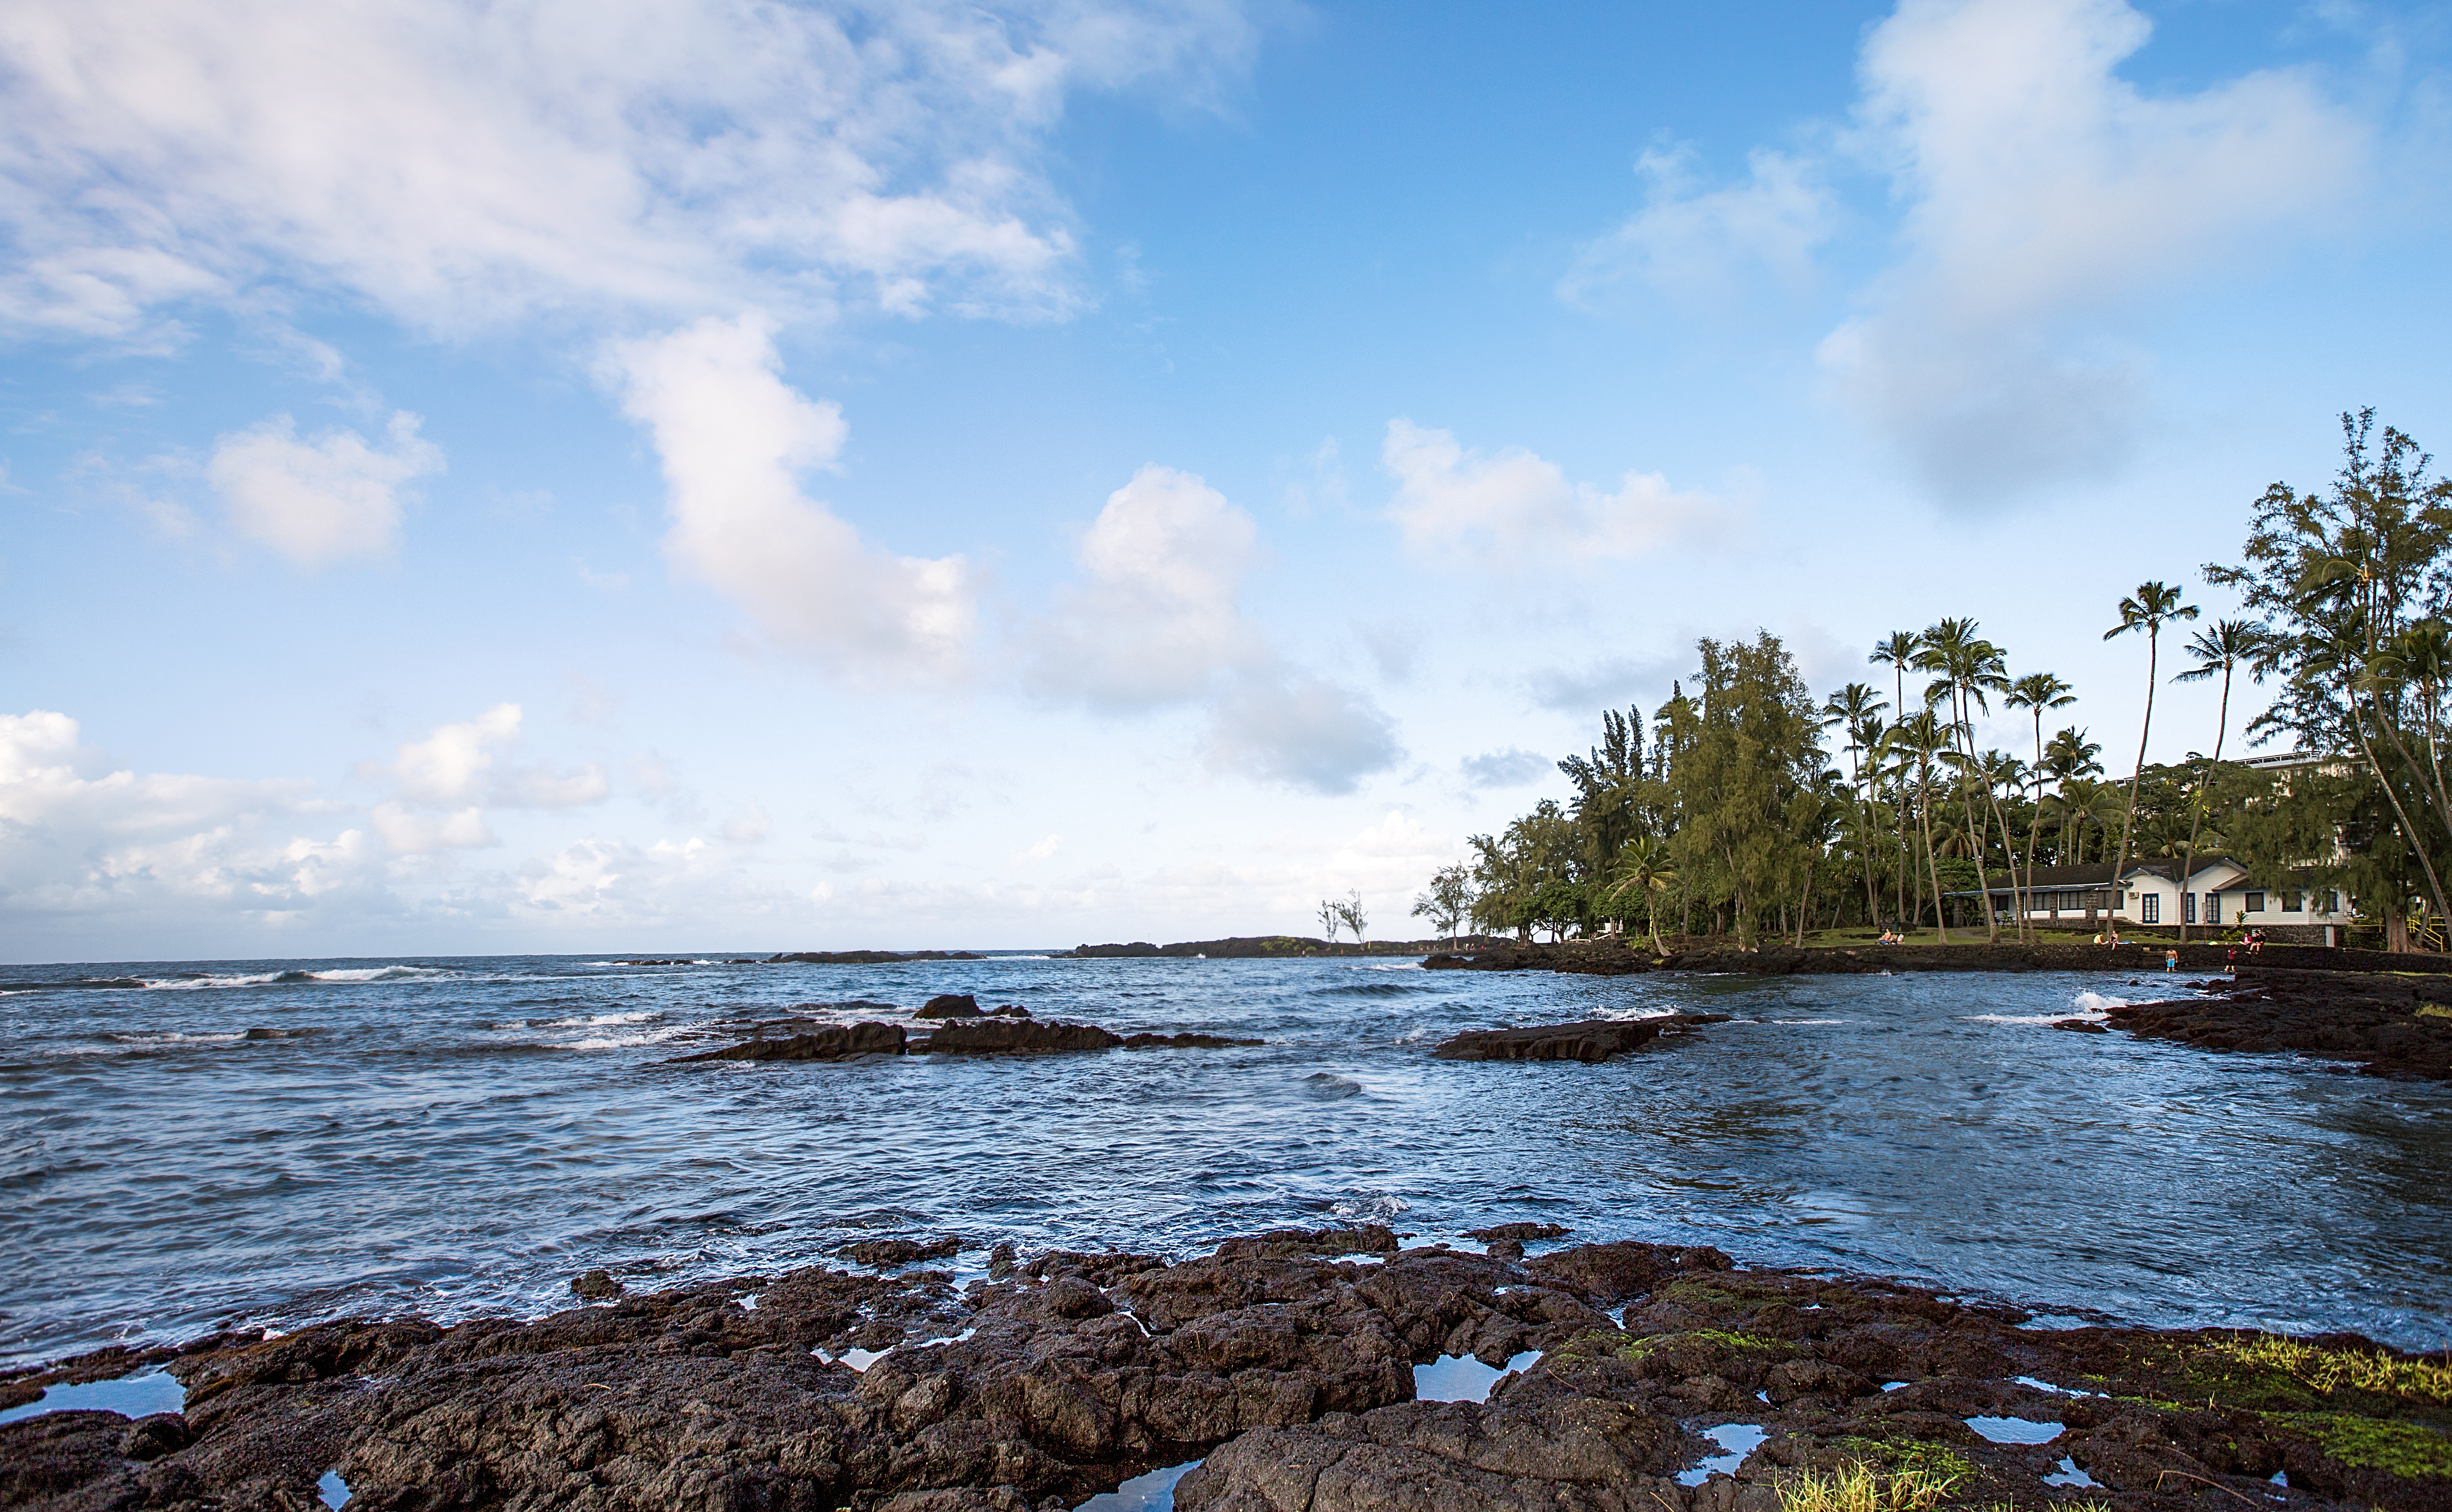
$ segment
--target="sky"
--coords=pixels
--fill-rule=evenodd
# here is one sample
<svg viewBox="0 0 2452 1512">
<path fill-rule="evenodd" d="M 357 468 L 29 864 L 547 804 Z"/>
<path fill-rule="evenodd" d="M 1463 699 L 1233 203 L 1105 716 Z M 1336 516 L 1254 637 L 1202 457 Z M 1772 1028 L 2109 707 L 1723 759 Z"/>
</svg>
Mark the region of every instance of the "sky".
<svg viewBox="0 0 2452 1512">
<path fill-rule="evenodd" d="M 2146 647 L 2102 635 L 2141 580 L 2178 582 L 2209 618 L 2236 608 L 2199 570 L 2234 557 L 2264 487 L 2326 481 L 2348 407 L 2447 445 L 2452 10 L 2242 0 L 1914 0 L 1876 5 L 893 4 L 378 0 L 18 0 L 0 13 L 0 947 L 12 961 L 1046 946 L 1317 931 L 1318 901 L 1360 892 L 1374 938 L 1429 934 L 1407 912 L 1433 871 L 1566 782 L 1552 763 L 1597 741 L 1603 707 L 1655 709 L 1705 637 L 1779 635 L 1817 692 L 1890 678 L 1865 655 L 1887 633 L 1972 616 L 2019 674 L 2054 671 L 2115 773 L 2135 761 Z M 2157 693 L 2151 759 L 2211 749 L 2215 688 Z M 1983 737 L 2024 753 L 2031 727 L 1997 707 Z M 2264 696 L 2239 690 L 2227 747 Z"/>
</svg>

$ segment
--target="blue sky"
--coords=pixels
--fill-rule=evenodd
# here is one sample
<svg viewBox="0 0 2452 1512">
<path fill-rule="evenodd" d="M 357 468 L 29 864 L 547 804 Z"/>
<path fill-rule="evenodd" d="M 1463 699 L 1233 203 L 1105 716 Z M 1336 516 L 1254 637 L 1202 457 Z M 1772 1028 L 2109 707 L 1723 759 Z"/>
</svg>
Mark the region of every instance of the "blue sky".
<svg viewBox="0 0 2452 1512">
<path fill-rule="evenodd" d="M 1309 929 L 1317 898 L 1357 888 L 1385 936 L 1433 869 L 1563 782 L 1548 763 L 1592 741 L 1603 704 L 1655 706 L 1702 635 L 1782 634 L 1818 689 L 1859 677 L 1877 636 L 1972 614 L 2022 671 L 2060 672 L 2115 770 L 2133 758 L 2143 648 L 2099 638 L 2137 581 L 2183 579 L 2233 550 L 2265 483 L 2323 481 L 2348 405 L 2436 440 L 2446 397 L 2447 13 L 2440 8 L 1971 0 L 1857 7 L 935 6 L 36 4 L 0 18 L 0 953 L 20 960 L 467 952 L 1044 945 Z M 2183 687 L 2157 701 L 2157 758 L 2210 744 L 2212 692 Z"/>
</svg>

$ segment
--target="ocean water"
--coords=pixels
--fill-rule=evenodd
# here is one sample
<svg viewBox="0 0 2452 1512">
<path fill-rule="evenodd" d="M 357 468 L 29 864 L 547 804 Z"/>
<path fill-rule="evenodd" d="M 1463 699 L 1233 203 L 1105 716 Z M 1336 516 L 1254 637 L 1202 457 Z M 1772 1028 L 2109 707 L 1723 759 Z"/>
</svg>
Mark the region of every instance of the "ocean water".
<svg viewBox="0 0 2452 1512">
<path fill-rule="evenodd" d="M 115 1342 L 358 1314 L 532 1314 L 569 1304 L 569 1278 L 602 1265 L 637 1288 L 805 1265 L 860 1237 L 959 1233 L 971 1247 L 953 1267 L 977 1271 L 989 1243 L 1189 1251 L 1233 1232 L 1346 1219 L 1384 1221 L 1428 1244 L 1494 1221 L 1550 1219 L 1592 1238 L 1715 1244 L 1745 1261 L 1904 1276 L 2072 1318 L 2360 1331 L 2413 1348 L 2452 1345 L 2452 1088 L 2383 1082 L 2300 1057 L 2226 1055 L 2048 1028 L 2051 1019 L 2170 992 L 2165 980 L 2064 974 L 1770 979 L 1425 972 L 1413 960 L 1117 961 L 1000 955 L 965 963 L 633 966 L 569 956 L 0 967 L 0 1357 L 24 1363 Z M 905 1012 L 943 991 L 1123 1031 L 1196 1030 L 1265 1040 L 1256 1048 L 855 1064 L 673 1064 L 790 1011 L 844 1022 Z M 1682 1010 L 1730 1013 L 1733 1021 L 1600 1066 L 1441 1064 L 1427 1051 L 1455 1030 Z"/>
</svg>

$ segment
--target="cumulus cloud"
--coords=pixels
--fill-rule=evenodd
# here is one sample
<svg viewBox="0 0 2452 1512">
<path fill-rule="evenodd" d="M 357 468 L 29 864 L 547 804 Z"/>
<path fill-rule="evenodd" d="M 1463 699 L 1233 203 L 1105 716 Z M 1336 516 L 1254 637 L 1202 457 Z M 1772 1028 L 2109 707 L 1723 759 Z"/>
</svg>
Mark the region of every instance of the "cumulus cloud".
<svg viewBox="0 0 2452 1512">
<path fill-rule="evenodd" d="M 59 712 L 0 716 L 0 915 L 12 950 L 55 950 L 66 921 L 103 914 L 142 919 L 199 912 L 278 923 L 343 896 L 381 890 L 378 847 L 359 829 L 319 835 L 325 809 L 305 782 L 230 780 L 115 769 L 83 741 L 79 721 Z"/>
<path fill-rule="evenodd" d="M 1058 590 L 1052 614 L 1023 627 L 1027 683 L 1043 696 L 1115 714 L 1189 703 L 1208 706 L 1202 755 L 1211 769 L 1320 793 L 1351 793 L 1362 776 L 1393 765 L 1399 755 L 1392 721 L 1366 694 L 1293 666 L 1240 604 L 1245 579 L 1263 556 L 1252 518 L 1196 475 L 1150 464 L 1114 493 L 1076 545 L 1080 580 Z"/>
<path fill-rule="evenodd" d="M 1868 37 L 1861 61 L 1860 145 L 1888 169 L 1908 208 L 1902 261 L 1867 290 L 1864 312 L 1829 335 L 1818 357 L 1838 397 L 1895 445 L 1942 498 L 1980 503 L 2046 481 L 2101 475 L 2118 467 L 2149 422 L 2147 356 L 2107 337 L 2101 317 L 2144 294 L 2188 285 L 2252 248 L 2319 229 L 2358 188 L 2367 151 L 2365 128 L 2298 72 L 2258 71 L 2190 93 L 2149 94 L 2117 75 L 2118 66 L 2146 43 L 2151 24 L 2122 0 L 1908 0 Z"/>
<path fill-rule="evenodd" d="M 163 305 L 236 296 L 270 280 L 338 287 L 438 330 L 605 306 L 685 313 L 741 304 L 819 314 L 854 300 L 890 310 L 1058 314 L 1077 305 L 1071 220 L 1035 166 L 1069 91 L 1166 81 L 1170 99 L 1198 99 L 1249 55 L 1254 29 L 1226 0 L 1137 7 L 1025 1 L 994 9 L 933 0 L 880 8 L 717 0 L 542 0 L 511 8 L 433 0 L 304 7 L 274 0 L 29 0 L 0 11 L 0 62 L 10 108 L 0 119 L 0 217 L 13 246 L 0 287 L 0 322 L 93 338 L 158 336 Z"/>
<path fill-rule="evenodd" d="M 420 417 L 397 411 L 386 425 L 387 444 L 372 444 L 353 430 L 335 428 L 308 441 L 298 438 L 292 417 L 281 414 L 255 426 L 218 438 L 207 474 L 236 530 L 312 570 L 347 557 L 382 556 L 392 548 L 398 534 L 403 483 L 444 470 L 442 449 L 419 436 Z"/>
<path fill-rule="evenodd" d="M 437 726 L 423 738 L 401 743 L 390 762 L 369 764 L 360 775 L 393 781 L 404 802 L 378 807 L 373 817 L 378 831 L 395 851 L 415 852 L 494 843 L 481 811 L 497 808 L 561 809 L 602 801 L 610 792 L 604 769 L 593 763 L 571 772 L 545 766 L 521 766 L 500 761 L 500 750 L 520 742 L 524 715 L 519 704 L 503 702 L 471 720 Z M 412 813 L 412 809 L 443 811 L 440 815 Z"/>
<path fill-rule="evenodd" d="M 1568 481 L 1559 466 L 1518 445 L 1489 454 L 1467 449 L 1449 431 L 1421 427 L 1400 417 L 1389 422 L 1382 449 L 1382 466 L 1398 483 L 1387 515 L 1399 525 L 1408 547 L 1426 554 L 1457 551 L 1488 553 L 1511 560 L 1538 554 L 1578 558 L 1628 558 L 1681 541 L 1705 540 L 1726 531 L 1743 512 L 1712 495 L 1675 492 L 1661 474 L 1628 473 L 1613 493 Z"/>
<path fill-rule="evenodd" d="M 1459 768 L 1468 787 L 1485 789 L 1520 786 L 1538 779 L 1552 770 L 1552 761 L 1536 753 L 1512 747 L 1463 758 Z"/>
<path fill-rule="evenodd" d="M 854 527 L 801 490 L 801 475 L 835 461 L 847 433 L 839 406 L 803 396 L 781 380 L 772 320 L 755 312 L 733 319 L 705 319 L 659 340 L 617 344 L 608 375 L 621 388 L 625 413 L 649 428 L 662 461 L 673 523 L 664 550 L 679 571 L 714 588 L 775 640 L 818 657 L 832 670 L 853 678 L 879 673 L 946 675 L 958 669 L 973 626 L 973 588 L 963 558 L 915 559 L 871 551 Z"/>
<path fill-rule="evenodd" d="M 1649 182 L 1645 206 L 1611 231 L 1586 245 L 1556 288 L 1562 301 L 1589 307 L 1608 304 L 1634 285 L 1676 299 L 1726 297 L 1736 292 L 1741 278 L 1761 272 L 1793 287 L 1810 275 L 1813 250 L 1831 234 L 1835 216 L 1830 193 L 1817 182 L 1813 164 L 1769 148 L 1751 153 L 1746 181 L 1717 187 L 1699 187 L 1691 149 L 1648 149 L 1637 162 L 1637 171 Z"/>
<path fill-rule="evenodd" d="M 1243 614 L 1238 601 L 1245 577 L 1260 556 L 1253 519 L 1196 476 L 1151 464 L 1109 496 L 1098 517 L 1080 536 L 1076 554 L 1082 580 L 1058 592 L 1055 613 L 1036 627 L 1029 680 L 1039 690 L 1107 709 L 1138 709 L 1199 697 L 1229 670 L 1259 664 L 1271 656 L 1265 637 Z"/>
</svg>

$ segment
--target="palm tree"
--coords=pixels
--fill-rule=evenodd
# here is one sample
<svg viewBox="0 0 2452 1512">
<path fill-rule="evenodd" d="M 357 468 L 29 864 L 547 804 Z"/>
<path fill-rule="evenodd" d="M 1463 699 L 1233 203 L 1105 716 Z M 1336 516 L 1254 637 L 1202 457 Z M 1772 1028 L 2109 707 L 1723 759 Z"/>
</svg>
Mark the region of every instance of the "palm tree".
<svg viewBox="0 0 2452 1512">
<path fill-rule="evenodd" d="M 1997 943 L 1997 916 L 1991 908 L 1987 867 L 1987 833 L 1979 827 L 1972 802 L 1971 783 L 1978 773 L 1970 719 L 1975 707 L 1987 707 L 1986 694 L 2008 687 L 2001 649 L 1977 636 L 1978 623 L 1970 619 L 1945 619 L 1925 632 L 1915 665 L 1941 677 L 1928 691 L 1928 702 L 1948 699 L 1953 712 L 1949 729 L 1953 749 L 1962 759 L 1952 763 L 1959 772 L 1962 801 L 1983 900 L 1988 943 Z M 2004 825 L 2005 849 L 2009 843 Z"/>
<path fill-rule="evenodd" d="M 2128 812 L 2124 821 L 2121 843 L 2112 876 L 2115 915 L 2126 905 L 2122 878 L 2129 855 L 2137 798 L 2148 741 L 2154 691 L 2158 676 L 2159 630 L 2165 621 L 2197 619 L 2199 611 L 2195 606 L 2181 604 L 2181 590 L 2157 581 L 2146 581 L 2119 604 L 2121 622 L 2104 635 L 2106 641 L 2141 628 L 2149 638 L 2149 677 L 2138 756 L 2127 798 Z"/>
<path fill-rule="evenodd" d="M 1879 711 L 1888 707 L 1869 685 L 1852 681 L 1829 698 L 1822 711 L 1831 723 L 1844 723 L 1848 739 L 1846 748 L 1851 758 L 1850 790 L 1861 812 L 1866 800 L 1862 792 L 1864 769 L 1859 755 L 1868 745 L 1869 723 L 1879 724 Z M 1869 917 L 1876 911 L 1871 856 L 1867 854 L 1866 876 Z"/>
<path fill-rule="evenodd" d="M 2193 880 L 2193 863 L 2211 777 L 2219 765 L 2227 725 L 2227 703 L 2235 671 L 2244 660 L 2252 660 L 2264 646 L 2265 628 L 2258 622 L 2236 619 L 2216 621 L 2190 638 L 2185 650 L 2195 658 L 2195 665 L 2175 675 L 2173 682 L 2197 682 L 2220 676 L 2223 683 L 2216 740 L 2212 757 L 2203 771 L 2191 807 L 2191 829 L 2184 854 L 2182 888 L 2186 889 Z M 2187 910 L 2182 909 L 2178 938 L 2185 942 Z M 2252 670 L 2251 677 L 2261 683 L 2263 675 Z"/>
<path fill-rule="evenodd" d="M 1901 751 L 1902 766 L 1913 770 L 1928 866 L 1934 891 L 1938 943 L 1949 944 L 1943 893 L 1933 843 L 1930 796 L 1932 770 L 1944 751 L 1950 747 L 1952 738 L 1930 707 L 1901 721 L 1891 730 L 1891 738 Z"/>
<path fill-rule="evenodd" d="M 1904 693 L 1904 672 L 1914 663 L 1922 648 L 1922 638 L 1913 631 L 1894 631 L 1878 643 L 1869 657 L 1869 663 L 1891 665 L 1894 673 L 1895 708 L 1903 719 L 1908 715 Z M 1898 890 L 1901 902 L 1906 902 L 1908 892 L 1908 873 L 1905 818 L 1905 805 L 1900 807 Z"/>
<path fill-rule="evenodd" d="M 1646 911 L 1655 953 L 1667 954 L 1659 934 L 1659 900 L 1651 894 L 1664 893 L 1677 882 L 1677 871 L 1670 845 L 1661 837 L 1646 835 L 1630 840 L 1612 869 L 1613 883 L 1603 896 L 1611 901 L 1631 889 L 1646 899 Z"/>
<path fill-rule="evenodd" d="M 2043 783 L 2046 774 L 2041 720 L 2045 711 L 2065 708 L 2075 701 L 2072 688 L 2055 675 L 2047 672 L 2027 674 L 2012 682 L 2004 700 L 2007 708 L 2028 709 L 2032 715 L 2036 755 L 2032 772 L 2034 795 L 2034 817 L 2030 825 L 2026 865 L 2027 889 L 2032 890 L 2036 841 L 2041 828 Z M 2032 913 L 2031 897 L 2021 912 L 2022 924 Z"/>
</svg>

